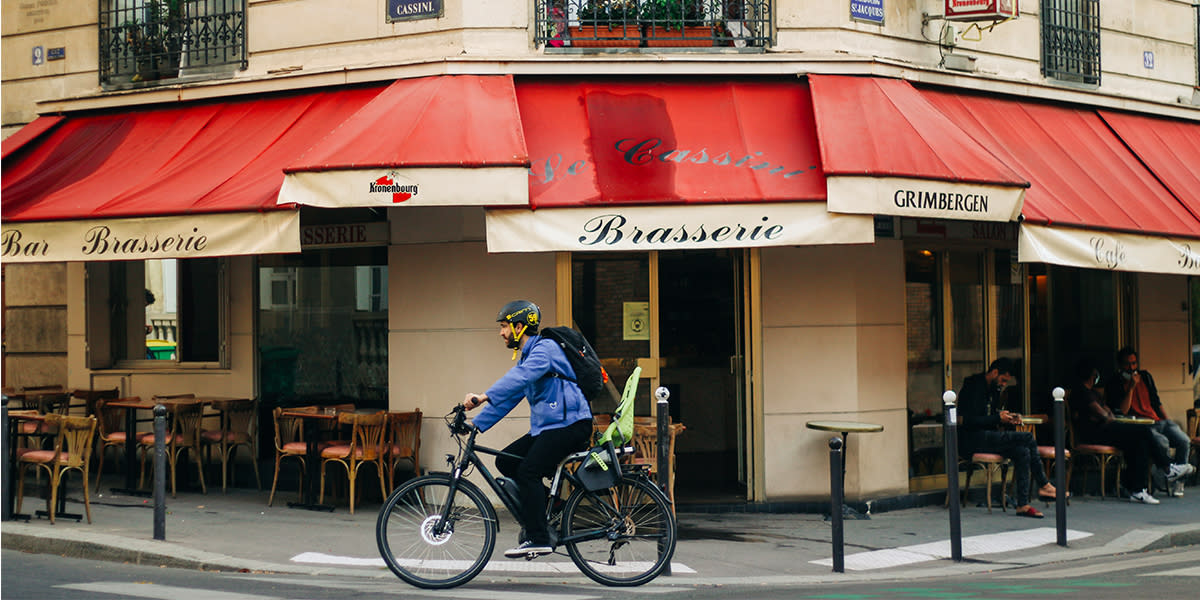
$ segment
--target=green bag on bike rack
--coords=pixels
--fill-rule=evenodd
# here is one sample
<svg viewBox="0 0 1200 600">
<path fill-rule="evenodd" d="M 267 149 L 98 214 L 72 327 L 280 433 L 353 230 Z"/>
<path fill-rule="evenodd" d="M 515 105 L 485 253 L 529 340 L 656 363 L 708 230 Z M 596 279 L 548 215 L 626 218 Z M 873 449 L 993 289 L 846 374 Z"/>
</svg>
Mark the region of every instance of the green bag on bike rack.
<svg viewBox="0 0 1200 600">
<path fill-rule="evenodd" d="M 610 441 L 605 444 L 591 448 L 577 471 L 576 475 L 586 490 L 591 491 L 598 491 L 615 486 L 621 479 L 622 475 L 619 462 L 614 447 Z"/>
</svg>

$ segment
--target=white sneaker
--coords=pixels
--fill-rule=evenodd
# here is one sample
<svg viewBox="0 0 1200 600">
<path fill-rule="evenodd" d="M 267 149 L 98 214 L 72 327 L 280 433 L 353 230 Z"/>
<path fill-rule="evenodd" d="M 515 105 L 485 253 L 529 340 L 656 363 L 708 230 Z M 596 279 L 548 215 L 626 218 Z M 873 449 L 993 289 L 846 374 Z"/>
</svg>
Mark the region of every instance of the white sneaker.
<svg viewBox="0 0 1200 600">
<path fill-rule="evenodd" d="M 1160 501 L 1152 496 L 1147 490 L 1144 489 L 1134 494 L 1129 498 L 1131 502 L 1155 505 L 1160 504 Z"/>
<path fill-rule="evenodd" d="M 1167 477 L 1168 482 L 1174 482 L 1182 477 L 1190 475 L 1195 472 L 1195 468 L 1192 464 L 1181 463 L 1171 464 Z"/>
<path fill-rule="evenodd" d="M 1181 480 L 1176 480 L 1172 485 L 1170 495 L 1174 497 L 1184 497 L 1184 482 Z"/>
<path fill-rule="evenodd" d="M 535 544 L 530 541 L 524 541 L 516 547 L 509 549 L 504 552 L 504 557 L 512 559 L 523 558 L 531 560 L 540 556 L 553 553 L 553 548 L 547 545 Z"/>
</svg>

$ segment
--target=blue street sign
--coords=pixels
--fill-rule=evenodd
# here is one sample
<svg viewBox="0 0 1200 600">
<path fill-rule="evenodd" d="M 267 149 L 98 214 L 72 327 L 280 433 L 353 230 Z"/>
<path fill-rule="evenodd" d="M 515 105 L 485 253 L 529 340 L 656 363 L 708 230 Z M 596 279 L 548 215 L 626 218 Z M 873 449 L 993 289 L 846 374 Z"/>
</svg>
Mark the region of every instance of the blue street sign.
<svg viewBox="0 0 1200 600">
<path fill-rule="evenodd" d="M 884 22 L 884 0 L 850 0 L 850 12 L 853 19 L 861 20 L 882 25 Z"/>
<path fill-rule="evenodd" d="M 39 45 L 40 46 L 34 46 L 32 50 L 32 65 L 42 65 L 45 61 L 45 56 L 44 47 Z"/>
</svg>

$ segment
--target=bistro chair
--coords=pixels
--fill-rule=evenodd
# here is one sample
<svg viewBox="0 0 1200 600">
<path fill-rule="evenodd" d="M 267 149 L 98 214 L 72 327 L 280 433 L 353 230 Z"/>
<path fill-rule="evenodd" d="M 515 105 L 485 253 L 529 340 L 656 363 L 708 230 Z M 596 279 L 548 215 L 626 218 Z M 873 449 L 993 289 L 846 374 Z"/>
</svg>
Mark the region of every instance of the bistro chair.
<svg viewBox="0 0 1200 600">
<path fill-rule="evenodd" d="M 632 463 L 647 466 L 649 474 L 656 477 L 658 473 L 658 431 L 656 425 L 642 424 L 637 423 L 635 418 L 632 443 L 636 451 Z M 674 511 L 675 464 L 675 444 L 677 435 L 687 429 L 681 424 L 669 424 L 668 449 L 670 481 L 667 495 Z"/>
<path fill-rule="evenodd" d="M 1007 472 L 1011 462 L 1001 455 L 992 453 L 973 453 L 970 459 L 958 458 L 957 467 L 953 474 L 947 472 L 947 476 L 957 476 L 958 471 L 966 470 L 966 476 L 965 483 L 960 491 L 959 501 L 960 505 L 964 505 L 969 495 L 971 480 L 975 471 L 983 469 L 985 476 L 985 496 L 987 511 L 991 514 L 993 505 L 992 496 L 993 481 L 998 477 L 1001 490 L 1001 505 L 1002 511 L 1006 512 L 1006 502 Z M 948 490 L 945 504 L 947 507 L 950 499 Z"/>
<path fill-rule="evenodd" d="M 359 470 L 364 464 L 371 463 L 376 466 L 382 498 L 386 498 L 385 484 L 383 439 L 388 417 L 386 412 L 382 411 L 372 414 L 362 414 L 351 412 L 338 413 L 338 423 L 352 427 L 351 438 L 348 444 L 344 442 L 336 442 L 325 447 L 321 452 L 322 459 L 319 503 L 324 503 L 326 466 L 330 463 L 337 463 L 345 468 L 349 482 L 349 498 L 350 514 L 354 513 L 356 482 Z"/>
<path fill-rule="evenodd" d="M 46 416 L 47 421 L 58 428 L 53 447 L 49 450 L 34 450 L 23 453 L 18 460 L 19 467 L 16 512 L 21 512 L 24 494 L 24 472 L 29 467 L 45 470 L 49 478 L 50 492 L 47 501 L 47 512 L 52 525 L 55 521 L 59 494 L 65 474 L 72 470 L 79 471 L 82 477 L 82 486 L 87 521 L 91 524 L 89 485 L 89 467 L 97 421 L 93 416 L 74 417 L 55 414 Z"/>
<path fill-rule="evenodd" d="M 111 447 L 118 449 L 117 455 L 119 460 L 123 454 L 123 450 L 128 438 L 127 434 L 124 430 L 125 425 L 124 416 L 125 408 L 109 406 L 110 402 L 118 401 L 141 402 L 140 397 L 128 397 L 112 400 L 101 398 L 96 401 L 94 415 L 97 420 L 97 432 L 96 439 L 98 463 L 97 467 L 96 490 L 99 492 L 103 466 L 106 456 L 106 451 Z M 136 434 L 133 438 L 138 439 L 145 432 Z"/>
<path fill-rule="evenodd" d="M 240 446 L 250 450 L 250 461 L 254 470 L 256 486 L 261 491 L 261 482 L 258 469 L 257 423 L 258 403 L 253 399 L 218 400 L 212 403 L 213 408 L 221 412 L 221 426 L 214 430 L 204 430 L 201 434 L 201 441 L 210 450 L 215 447 L 220 455 L 222 474 L 222 492 L 227 491 L 227 479 L 235 450 Z"/>
<path fill-rule="evenodd" d="M 172 497 L 177 497 L 177 464 L 181 454 L 188 451 L 195 462 L 202 493 L 207 494 L 201 452 L 201 426 L 203 415 L 203 405 L 198 402 L 179 402 L 166 404 L 170 421 L 169 431 L 166 440 L 166 450 L 172 493 Z M 154 452 L 155 436 L 152 432 L 140 436 L 139 442 L 142 453 L 141 472 L 139 479 L 139 488 L 143 487 L 145 478 L 146 456 Z"/>
<path fill-rule="evenodd" d="M 1113 446 L 1097 444 L 1076 444 L 1075 432 L 1072 421 L 1068 420 L 1067 425 L 1067 442 L 1074 455 L 1080 462 L 1083 478 L 1081 490 L 1086 494 L 1088 466 L 1095 465 L 1099 472 L 1100 478 L 1100 495 L 1102 501 L 1106 493 L 1106 473 L 1110 465 L 1115 465 L 1115 474 L 1114 485 L 1116 490 L 1120 490 L 1120 478 L 1123 461 L 1123 456 L 1120 450 Z"/>
<path fill-rule="evenodd" d="M 387 418 L 388 422 L 385 446 L 385 457 L 389 489 L 395 489 L 395 472 L 402 463 L 409 463 L 415 476 L 420 476 L 421 472 L 419 456 L 422 421 L 422 414 L 420 409 L 409 412 L 387 412 Z"/>
<path fill-rule="evenodd" d="M 1043 445 L 1038 442 L 1037 450 L 1044 471 L 1053 481 L 1053 470 L 1055 462 L 1055 447 Z M 1038 435 L 1036 425 L 1023 423 L 1014 427 L 1016 431 L 1031 433 L 1037 443 Z M 1069 485 L 1072 472 L 1071 453 L 1069 448 L 1064 448 L 1064 456 L 1066 471 L 1066 481 Z M 1032 414 L 1028 417 L 1040 418 L 1044 424 L 1053 423 L 1047 414 Z M 1070 505 L 1070 495 L 1068 494 L 1066 500 Z M 1048 506 L 1050 501 L 1044 498 Z"/>
<path fill-rule="evenodd" d="M 276 406 L 272 411 L 274 430 L 275 462 L 274 474 L 267 506 L 272 506 L 277 486 L 282 460 L 286 458 L 295 458 L 299 463 L 299 477 L 300 485 L 299 490 L 303 490 L 304 478 L 306 471 L 306 460 L 307 444 L 304 438 L 304 423 L 302 418 L 283 416 L 284 408 Z M 307 407 L 288 410 L 308 410 L 315 411 L 317 407 Z"/>
</svg>

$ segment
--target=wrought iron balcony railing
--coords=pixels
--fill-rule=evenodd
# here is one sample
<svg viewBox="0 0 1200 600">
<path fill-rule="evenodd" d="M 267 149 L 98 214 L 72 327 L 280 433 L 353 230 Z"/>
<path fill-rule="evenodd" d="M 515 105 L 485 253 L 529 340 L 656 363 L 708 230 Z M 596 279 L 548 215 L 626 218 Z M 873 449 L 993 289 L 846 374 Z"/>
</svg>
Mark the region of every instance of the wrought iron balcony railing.
<svg viewBox="0 0 1200 600">
<path fill-rule="evenodd" d="M 99 61 L 100 83 L 107 87 L 122 87 L 126 85 L 152 85 L 143 82 L 158 82 L 196 75 L 200 76 L 226 72 L 247 66 L 245 14 L 247 0 L 101 0 L 99 14 Z"/>
<path fill-rule="evenodd" d="M 773 6 L 771 0 L 535 0 L 535 43 L 546 48 L 595 48 L 712 47 L 761 48 L 771 45 L 773 37 Z"/>
</svg>

